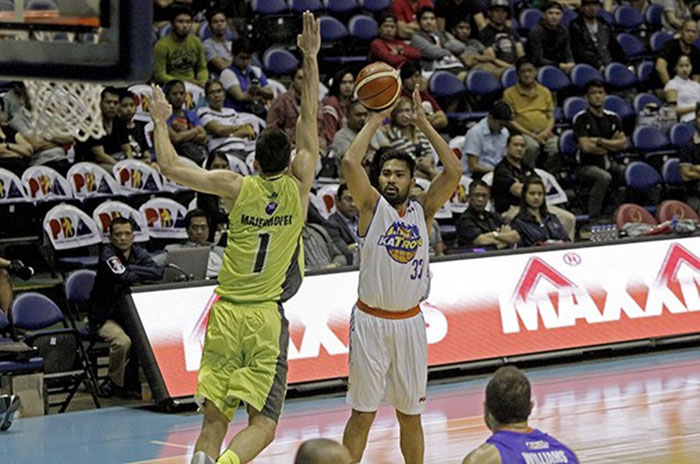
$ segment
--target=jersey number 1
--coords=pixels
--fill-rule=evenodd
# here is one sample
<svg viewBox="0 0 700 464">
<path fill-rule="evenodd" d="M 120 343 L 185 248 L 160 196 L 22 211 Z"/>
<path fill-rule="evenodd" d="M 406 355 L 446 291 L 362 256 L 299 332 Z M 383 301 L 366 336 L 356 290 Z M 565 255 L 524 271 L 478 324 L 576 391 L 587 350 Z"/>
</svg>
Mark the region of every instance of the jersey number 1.
<svg viewBox="0 0 700 464">
<path fill-rule="evenodd" d="M 258 235 L 259 239 L 259 243 L 254 266 L 253 273 L 260 273 L 263 269 L 265 263 L 267 251 L 270 239 L 270 235 L 267 233 L 262 233 Z"/>
</svg>

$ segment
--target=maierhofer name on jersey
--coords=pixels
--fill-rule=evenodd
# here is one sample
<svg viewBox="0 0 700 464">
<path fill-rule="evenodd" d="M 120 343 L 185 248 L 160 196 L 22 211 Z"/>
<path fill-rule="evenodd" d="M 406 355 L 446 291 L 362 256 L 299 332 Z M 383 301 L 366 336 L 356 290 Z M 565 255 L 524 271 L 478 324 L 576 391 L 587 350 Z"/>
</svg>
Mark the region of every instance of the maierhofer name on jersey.
<svg viewBox="0 0 700 464">
<path fill-rule="evenodd" d="M 241 218 L 241 224 L 256 227 L 284 226 L 291 225 L 293 220 L 293 216 L 291 215 L 273 216 L 275 217 L 267 218 L 253 217 L 242 213 Z"/>
</svg>

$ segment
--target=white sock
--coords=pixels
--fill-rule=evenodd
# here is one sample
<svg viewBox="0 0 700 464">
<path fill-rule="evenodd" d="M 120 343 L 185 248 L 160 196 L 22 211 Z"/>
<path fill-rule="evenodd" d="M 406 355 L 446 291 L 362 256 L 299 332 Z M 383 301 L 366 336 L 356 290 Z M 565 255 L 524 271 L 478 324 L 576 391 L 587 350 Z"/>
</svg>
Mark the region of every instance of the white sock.
<svg viewBox="0 0 700 464">
<path fill-rule="evenodd" d="M 194 454 L 190 462 L 190 464 L 215 464 L 215 460 L 207 455 L 202 451 L 199 451 Z"/>
</svg>

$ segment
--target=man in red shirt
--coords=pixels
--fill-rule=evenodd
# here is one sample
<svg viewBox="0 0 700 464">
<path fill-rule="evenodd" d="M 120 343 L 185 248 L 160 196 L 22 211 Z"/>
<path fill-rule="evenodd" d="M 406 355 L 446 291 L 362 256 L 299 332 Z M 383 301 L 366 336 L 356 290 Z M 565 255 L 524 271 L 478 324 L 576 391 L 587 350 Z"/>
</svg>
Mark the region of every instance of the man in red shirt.
<svg viewBox="0 0 700 464">
<path fill-rule="evenodd" d="M 421 55 L 418 49 L 409 45 L 404 41 L 397 39 L 397 23 L 395 15 L 390 12 L 386 12 L 381 16 L 378 31 L 379 37 L 373 40 L 370 46 L 370 61 L 382 61 L 396 68 L 399 68 L 409 61 L 415 61 L 420 59 Z"/>
<path fill-rule="evenodd" d="M 433 127 L 439 131 L 447 126 L 448 122 L 447 117 L 445 113 L 434 98 L 426 92 L 420 90 L 420 95 L 423 107 L 427 118 Z M 400 71 L 400 75 L 402 82 L 402 95 L 411 99 L 412 90 L 418 84 L 422 84 L 421 70 L 418 62 L 406 62 Z"/>
<path fill-rule="evenodd" d="M 392 6 L 392 10 L 397 19 L 398 33 L 399 38 L 404 39 L 410 39 L 413 33 L 421 29 L 417 21 L 416 14 L 422 7 L 434 7 L 433 0 L 393 0 Z"/>
</svg>

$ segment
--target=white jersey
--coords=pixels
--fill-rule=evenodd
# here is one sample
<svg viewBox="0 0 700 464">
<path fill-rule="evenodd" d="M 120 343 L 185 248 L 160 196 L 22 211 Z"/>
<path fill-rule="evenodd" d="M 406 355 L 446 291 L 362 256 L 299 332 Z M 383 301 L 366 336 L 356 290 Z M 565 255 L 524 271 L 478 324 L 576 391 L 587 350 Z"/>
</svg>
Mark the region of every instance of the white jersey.
<svg viewBox="0 0 700 464">
<path fill-rule="evenodd" d="M 375 208 L 374 215 L 365 236 L 360 238 L 359 299 L 370 307 L 392 311 L 404 311 L 416 306 L 428 296 L 430 285 L 429 256 L 429 237 L 423 208 L 420 203 L 410 200 L 403 217 L 381 195 Z"/>
</svg>

